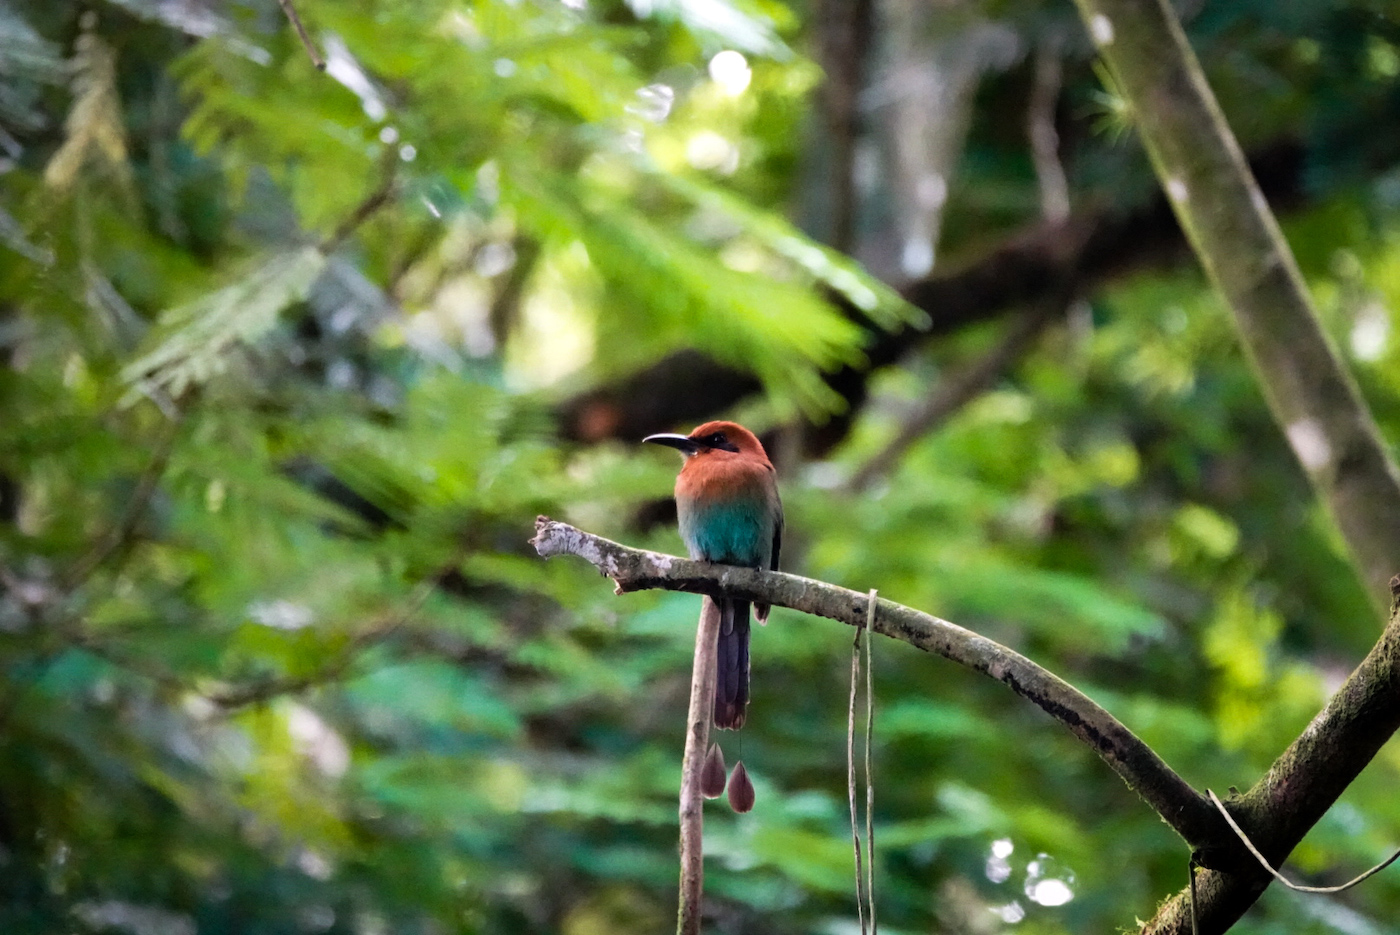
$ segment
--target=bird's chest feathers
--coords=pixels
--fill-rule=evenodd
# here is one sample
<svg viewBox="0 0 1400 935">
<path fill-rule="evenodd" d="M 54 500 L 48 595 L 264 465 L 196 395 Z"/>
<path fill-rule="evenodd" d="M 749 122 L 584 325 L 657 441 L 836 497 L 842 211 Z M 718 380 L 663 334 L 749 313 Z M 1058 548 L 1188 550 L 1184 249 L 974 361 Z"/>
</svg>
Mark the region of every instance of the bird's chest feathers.
<svg viewBox="0 0 1400 935">
<path fill-rule="evenodd" d="M 769 499 L 763 490 L 728 484 L 702 484 L 678 485 L 677 496 L 680 532 L 692 557 L 722 563 L 759 567 L 767 564 L 772 546 L 774 519 Z"/>
</svg>

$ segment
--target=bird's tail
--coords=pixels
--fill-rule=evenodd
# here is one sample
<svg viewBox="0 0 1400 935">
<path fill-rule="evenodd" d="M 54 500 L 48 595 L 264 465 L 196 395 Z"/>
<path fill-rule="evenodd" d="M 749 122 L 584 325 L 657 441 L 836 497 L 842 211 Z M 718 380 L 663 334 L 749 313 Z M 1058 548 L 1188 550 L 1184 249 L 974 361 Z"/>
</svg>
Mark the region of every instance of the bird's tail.
<svg viewBox="0 0 1400 935">
<path fill-rule="evenodd" d="M 722 729 L 738 729 L 744 725 L 749 694 L 750 602 L 721 598 L 719 602 L 721 618 L 717 646 L 717 676 L 713 716 L 715 727 Z"/>
</svg>

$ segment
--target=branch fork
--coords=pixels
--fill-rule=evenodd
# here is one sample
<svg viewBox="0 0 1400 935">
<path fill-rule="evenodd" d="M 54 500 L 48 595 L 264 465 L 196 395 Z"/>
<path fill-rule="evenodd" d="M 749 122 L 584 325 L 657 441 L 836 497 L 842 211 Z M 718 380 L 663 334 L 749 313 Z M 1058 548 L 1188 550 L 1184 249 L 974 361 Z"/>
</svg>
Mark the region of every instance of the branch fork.
<svg viewBox="0 0 1400 935">
<path fill-rule="evenodd" d="M 1017 652 L 945 620 L 887 600 L 878 600 L 871 630 L 939 655 L 996 679 L 1044 710 L 1095 751 L 1191 848 L 1194 866 L 1205 868 L 1197 884 L 1199 901 L 1181 897 L 1166 904 L 1145 932 L 1191 932 L 1191 905 L 1199 908 L 1201 932 L 1224 932 L 1263 891 L 1272 880 L 1207 797 L 1194 789 L 1128 728 L 1077 689 Z M 1394 601 L 1389 623 L 1376 645 L 1314 720 L 1252 789 L 1228 801 L 1235 822 L 1269 862 L 1279 864 L 1400 727 L 1400 578 L 1390 582 Z M 542 557 L 570 554 L 582 557 L 615 582 L 617 593 L 649 589 L 665 589 L 769 603 L 832 619 L 860 629 L 866 625 L 872 597 L 827 583 L 790 574 L 710 564 L 628 547 L 541 516 L 532 543 Z"/>
</svg>

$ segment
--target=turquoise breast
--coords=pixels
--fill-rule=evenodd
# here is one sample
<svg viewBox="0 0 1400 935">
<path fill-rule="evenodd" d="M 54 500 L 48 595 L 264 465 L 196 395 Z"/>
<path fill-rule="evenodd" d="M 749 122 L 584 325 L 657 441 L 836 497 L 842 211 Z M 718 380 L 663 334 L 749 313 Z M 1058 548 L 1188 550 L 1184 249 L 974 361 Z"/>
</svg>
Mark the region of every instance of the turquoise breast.
<svg viewBox="0 0 1400 935">
<path fill-rule="evenodd" d="M 740 497 L 725 501 L 713 502 L 700 506 L 678 500 L 680 532 L 692 558 L 749 567 L 766 567 L 770 559 L 773 533 L 772 520 L 763 503 Z"/>
</svg>

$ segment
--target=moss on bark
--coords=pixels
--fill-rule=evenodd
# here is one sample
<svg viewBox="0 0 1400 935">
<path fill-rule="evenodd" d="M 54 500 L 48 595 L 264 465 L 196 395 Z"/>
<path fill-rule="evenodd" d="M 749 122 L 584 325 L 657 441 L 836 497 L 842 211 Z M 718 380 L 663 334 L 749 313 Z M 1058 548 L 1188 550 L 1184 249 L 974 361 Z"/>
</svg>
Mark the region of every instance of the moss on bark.
<svg viewBox="0 0 1400 935">
<path fill-rule="evenodd" d="M 1092 37 L 1126 97 L 1134 124 L 1195 253 L 1229 306 L 1243 345 L 1277 422 L 1336 523 L 1380 613 L 1386 605 L 1387 581 L 1400 567 L 1400 472 L 1387 454 L 1372 417 L 1351 376 L 1320 325 L 1295 260 L 1166 0 L 1075 0 Z"/>
</svg>

